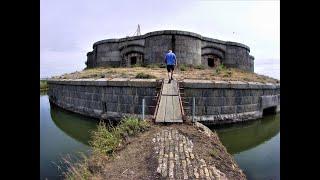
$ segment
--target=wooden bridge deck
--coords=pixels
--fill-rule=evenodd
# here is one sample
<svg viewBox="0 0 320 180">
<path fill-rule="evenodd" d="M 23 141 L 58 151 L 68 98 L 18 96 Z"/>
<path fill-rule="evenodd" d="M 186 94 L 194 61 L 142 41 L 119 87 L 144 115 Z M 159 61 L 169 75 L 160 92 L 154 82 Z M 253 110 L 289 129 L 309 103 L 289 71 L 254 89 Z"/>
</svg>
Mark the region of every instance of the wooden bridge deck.
<svg viewBox="0 0 320 180">
<path fill-rule="evenodd" d="M 181 113 L 181 109 L 179 99 L 179 95 L 177 83 L 174 79 L 169 85 L 168 80 L 164 80 L 164 82 L 160 98 L 160 101 L 156 117 L 156 122 L 183 122 Z"/>
</svg>

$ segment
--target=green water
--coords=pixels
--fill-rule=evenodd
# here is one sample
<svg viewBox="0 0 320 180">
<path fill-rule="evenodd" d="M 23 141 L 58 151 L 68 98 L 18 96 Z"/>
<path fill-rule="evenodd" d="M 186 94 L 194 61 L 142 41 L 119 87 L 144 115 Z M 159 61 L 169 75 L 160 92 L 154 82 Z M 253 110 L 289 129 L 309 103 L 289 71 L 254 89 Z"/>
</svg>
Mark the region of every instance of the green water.
<svg viewBox="0 0 320 180">
<path fill-rule="evenodd" d="M 214 127 L 209 128 L 215 129 L 219 135 L 219 138 L 226 147 L 229 153 L 233 154 L 234 158 L 247 175 L 248 179 L 280 179 L 280 115 L 278 114 L 248 123 L 244 123 L 233 125 Z M 61 158 L 69 155 L 73 157 L 78 157 L 79 152 L 90 153 L 90 148 L 88 145 L 90 135 L 90 131 L 95 129 L 97 124 L 96 120 L 65 111 L 59 108 L 50 106 L 48 97 L 45 93 L 41 93 L 40 96 L 40 179 L 61 179 L 62 172 L 65 168 Z M 61 166 L 61 170 L 58 169 L 58 165 Z"/>
<path fill-rule="evenodd" d="M 265 117 L 261 119 L 250 122 L 238 124 L 223 126 L 211 126 L 210 128 L 218 133 L 220 139 L 230 154 L 232 154 L 239 165 L 246 175 L 248 179 L 269 179 L 280 179 L 280 114 L 275 115 L 270 115 Z"/>
<path fill-rule="evenodd" d="M 80 116 L 73 113 L 67 112 L 59 108 L 54 107 L 50 107 L 47 95 L 42 93 L 40 96 L 40 179 L 61 179 L 61 175 L 63 171 L 65 166 L 62 161 L 62 157 L 66 157 L 70 156 L 72 160 L 79 159 L 80 155 L 79 151 L 87 154 L 90 153 L 90 149 L 88 143 L 90 135 L 90 131 L 95 129 L 97 122 L 91 119 Z M 58 169 L 58 166 L 61 166 L 62 171 Z"/>
</svg>

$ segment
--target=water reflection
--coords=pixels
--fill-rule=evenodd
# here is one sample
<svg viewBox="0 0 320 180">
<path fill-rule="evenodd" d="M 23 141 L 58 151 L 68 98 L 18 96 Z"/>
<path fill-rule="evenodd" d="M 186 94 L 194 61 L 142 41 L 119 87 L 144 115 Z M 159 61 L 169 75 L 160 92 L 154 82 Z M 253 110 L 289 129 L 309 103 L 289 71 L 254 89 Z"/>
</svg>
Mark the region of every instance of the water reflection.
<svg viewBox="0 0 320 180">
<path fill-rule="evenodd" d="M 254 180 L 265 179 L 280 179 L 280 114 L 267 116 L 261 119 L 246 123 L 241 123 L 232 125 L 211 127 L 213 129 L 217 132 L 221 141 L 226 147 L 229 153 L 233 154 L 234 158 L 246 175 L 249 180 L 254 179 Z"/>
<path fill-rule="evenodd" d="M 262 119 L 256 120 L 251 122 L 232 124 L 233 125 L 214 126 L 210 126 L 211 129 L 215 130 L 218 134 L 221 141 L 226 147 L 229 153 L 236 154 L 241 152 L 255 147 L 269 140 L 276 135 L 280 130 L 280 114 L 276 114 L 278 115 L 273 115 L 267 116 Z"/>
<path fill-rule="evenodd" d="M 96 129 L 97 122 L 95 120 L 78 115 L 61 109 L 56 107 L 51 106 L 49 102 L 48 97 L 45 93 L 40 93 L 40 179 L 61 179 L 62 172 L 64 171 L 64 164 L 62 161 L 62 157 L 70 156 L 79 159 L 80 152 L 85 153 L 90 153 L 90 147 L 88 146 L 88 142 L 90 138 L 90 131 Z M 59 171 L 58 166 L 62 167 Z"/>
<path fill-rule="evenodd" d="M 55 125 L 61 130 L 69 136 L 78 141 L 86 145 L 89 145 L 90 136 L 91 132 L 92 131 L 96 129 L 97 122 L 95 119 L 89 118 L 70 112 L 69 112 L 58 107 L 53 105 L 51 105 L 50 112 L 51 118 Z"/>
</svg>

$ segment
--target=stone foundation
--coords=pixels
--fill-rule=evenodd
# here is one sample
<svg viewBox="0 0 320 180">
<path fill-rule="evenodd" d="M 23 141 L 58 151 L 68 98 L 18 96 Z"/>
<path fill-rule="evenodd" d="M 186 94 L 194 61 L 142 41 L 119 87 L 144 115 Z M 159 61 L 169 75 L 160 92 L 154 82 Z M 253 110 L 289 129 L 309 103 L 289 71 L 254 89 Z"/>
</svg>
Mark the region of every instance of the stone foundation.
<svg viewBox="0 0 320 180">
<path fill-rule="evenodd" d="M 52 80 L 48 81 L 49 89 L 48 93 L 50 102 L 55 104 L 65 109 L 88 116 L 98 118 L 114 118 L 118 119 L 126 115 L 136 115 L 140 116 L 142 113 L 142 99 L 145 99 L 145 111 L 146 117 L 153 115 L 156 103 L 157 87 L 162 83 L 155 80 L 141 80 L 137 79 L 131 80 L 119 78 L 116 78 L 111 80 L 100 79 L 96 80 L 91 79 L 81 80 Z"/>
<path fill-rule="evenodd" d="M 48 81 L 49 90 L 48 93 L 50 102 L 55 104 L 67 110 L 88 116 L 98 118 L 113 118 L 118 119 L 124 116 L 129 115 L 141 117 L 142 111 L 142 99 L 145 98 L 145 110 L 146 118 L 151 118 L 155 111 L 157 100 L 157 95 L 160 89 L 162 81 L 158 81 L 154 79 L 137 79 L 115 78 L 110 80 L 102 79 L 52 80 Z M 178 83 L 181 88 L 181 96 L 185 114 L 189 119 L 192 119 L 192 98 L 195 97 L 195 120 L 208 124 L 220 124 L 244 121 L 256 119 L 262 117 L 264 109 L 274 107 L 274 111 L 280 112 L 280 84 L 265 84 L 253 82 L 248 83 L 237 81 L 232 81 L 228 82 L 224 81 L 194 80 L 185 80 Z"/>
<path fill-rule="evenodd" d="M 203 80 L 185 80 L 180 83 L 180 87 L 183 87 L 183 95 L 182 97 L 186 115 L 191 119 L 192 117 L 192 99 L 195 98 L 195 120 L 208 124 L 219 124 L 243 121 L 261 118 L 263 110 L 270 107 L 275 107 L 276 111 L 280 112 L 280 84 L 265 84 L 254 82 L 247 83 L 239 81 L 235 82 L 217 81 Z"/>
</svg>

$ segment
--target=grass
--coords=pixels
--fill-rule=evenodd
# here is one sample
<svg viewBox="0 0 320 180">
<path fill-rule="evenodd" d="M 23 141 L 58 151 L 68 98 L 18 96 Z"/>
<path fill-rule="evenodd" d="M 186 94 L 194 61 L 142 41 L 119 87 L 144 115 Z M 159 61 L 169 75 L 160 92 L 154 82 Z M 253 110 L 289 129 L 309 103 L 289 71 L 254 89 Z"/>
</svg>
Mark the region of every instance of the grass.
<svg viewBox="0 0 320 180">
<path fill-rule="evenodd" d="M 135 77 L 135 78 L 140 79 L 153 79 L 157 78 L 153 75 L 147 74 L 143 72 L 138 73 Z"/>
<path fill-rule="evenodd" d="M 201 64 L 199 65 L 197 65 L 193 68 L 198 69 L 202 69 L 200 70 L 205 69 L 205 66 Z"/>
<path fill-rule="evenodd" d="M 214 69 L 214 74 L 217 75 L 221 74 L 221 72 L 225 71 L 227 68 L 222 64 L 221 64 L 215 68 Z"/>
<path fill-rule="evenodd" d="M 186 71 L 190 68 L 184 64 L 181 64 L 179 68 L 180 68 L 180 71 Z"/>
<path fill-rule="evenodd" d="M 175 75 L 177 80 L 190 79 L 209 80 L 232 81 L 258 82 L 265 83 L 280 83 L 280 81 L 276 79 L 261 75 L 251 72 L 244 71 L 236 68 L 227 68 L 222 64 L 214 68 L 206 68 L 202 69 L 203 66 L 196 66 L 180 64 L 177 68 L 181 71 L 176 71 Z M 52 78 L 63 79 L 80 79 L 91 78 L 95 79 L 102 78 L 106 78 L 110 79 L 115 78 L 126 78 L 133 79 L 137 78 L 142 79 L 162 79 L 167 77 L 167 73 L 166 69 L 161 68 L 162 64 L 153 64 L 146 67 L 134 67 L 130 68 L 120 67 L 116 68 L 104 67 L 94 68 L 88 69 L 78 72 L 67 74 Z"/>
<path fill-rule="evenodd" d="M 48 85 L 46 80 L 40 80 L 40 91 L 44 91 L 48 90 Z"/>
<path fill-rule="evenodd" d="M 108 127 L 104 122 L 100 122 L 96 130 L 92 131 L 92 135 L 91 140 L 89 143 L 93 150 L 93 154 L 89 157 L 83 155 L 83 159 L 82 162 L 76 163 L 70 163 L 72 162 L 64 157 L 64 161 L 67 165 L 67 171 L 64 175 L 65 179 L 71 179 L 69 180 L 78 179 L 90 179 L 99 175 L 103 166 L 104 160 L 113 155 L 113 154 L 121 145 L 128 137 L 137 135 L 139 133 L 146 131 L 150 126 L 148 122 L 140 120 L 134 117 L 126 117 L 121 120 L 118 126 L 114 127 Z"/>
</svg>

